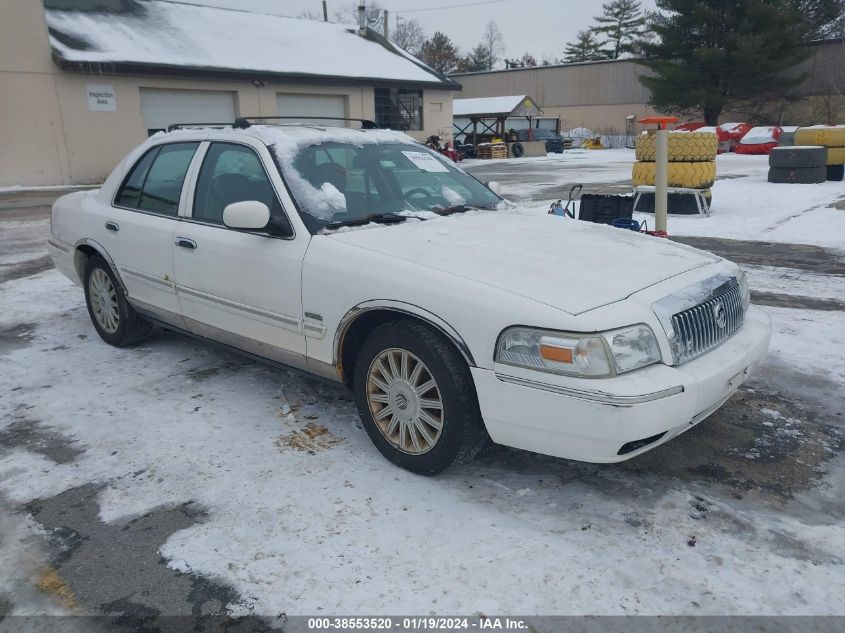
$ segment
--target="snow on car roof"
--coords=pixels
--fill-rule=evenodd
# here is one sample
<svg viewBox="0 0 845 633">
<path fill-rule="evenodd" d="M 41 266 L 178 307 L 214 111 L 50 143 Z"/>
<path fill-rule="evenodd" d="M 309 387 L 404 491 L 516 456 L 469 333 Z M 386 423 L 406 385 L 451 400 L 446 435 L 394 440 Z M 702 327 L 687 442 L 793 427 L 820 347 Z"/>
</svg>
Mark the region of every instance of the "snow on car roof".
<svg viewBox="0 0 845 633">
<path fill-rule="evenodd" d="M 275 147 L 277 153 L 284 153 L 286 149 L 294 153 L 300 148 L 325 142 L 344 143 L 359 145 L 386 143 L 397 143 L 420 144 L 417 140 L 400 131 L 385 129 L 364 129 L 322 125 L 286 123 L 281 125 L 265 124 L 254 124 L 246 128 L 224 127 L 186 127 L 167 132 L 159 132 L 149 139 L 172 138 L 180 136 L 195 137 L 238 135 L 248 135 L 259 139 L 269 146 Z"/>
<path fill-rule="evenodd" d="M 341 127 L 319 126 L 289 126 L 257 125 L 246 130 L 262 140 L 269 146 L 273 146 L 280 160 L 286 160 L 285 151 L 289 149 L 293 152 L 300 148 L 325 142 L 346 143 L 357 145 L 388 143 L 401 143 L 418 144 L 416 140 L 402 132 L 390 130 L 374 129 L 365 130 Z"/>
<path fill-rule="evenodd" d="M 158 0 L 135 0 L 127 10 L 66 10 L 45 6 L 45 12 L 52 48 L 60 59 L 69 63 L 105 63 L 165 67 L 187 67 L 207 72 L 238 70 L 309 77 L 317 76 L 391 80 L 412 83 L 438 84 L 452 88 L 457 85 L 409 55 L 400 52 L 374 32 L 368 31 L 368 37 L 359 36 L 355 27 L 306 19 Z M 61 5 L 75 8 L 72 1 Z"/>
</svg>

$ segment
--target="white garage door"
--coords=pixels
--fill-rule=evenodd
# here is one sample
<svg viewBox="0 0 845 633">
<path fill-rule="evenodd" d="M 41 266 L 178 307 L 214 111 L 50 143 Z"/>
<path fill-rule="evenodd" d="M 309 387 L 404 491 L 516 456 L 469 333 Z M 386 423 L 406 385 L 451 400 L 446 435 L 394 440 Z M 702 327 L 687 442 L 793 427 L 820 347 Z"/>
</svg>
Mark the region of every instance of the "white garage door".
<svg viewBox="0 0 845 633">
<path fill-rule="evenodd" d="M 180 123 L 225 123 L 234 122 L 235 117 L 234 96 L 233 92 L 190 90 L 173 90 L 140 88 L 141 111 L 145 127 L 149 135 L 161 130 L 166 130 L 169 125 Z"/>
<path fill-rule="evenodd" d="M 346 116 L 346 96 L 340 95 L 294 94 L 277 94 L 277 111 L 280 116 L 289 116 L 298 117 L 301 122 L 312 122 L 327 125 L 345 126 L 344 121 L 327 121 L 316 119 L 309 119 L 309 117 L 338 117 L 342 118 Z"/>
</svg>

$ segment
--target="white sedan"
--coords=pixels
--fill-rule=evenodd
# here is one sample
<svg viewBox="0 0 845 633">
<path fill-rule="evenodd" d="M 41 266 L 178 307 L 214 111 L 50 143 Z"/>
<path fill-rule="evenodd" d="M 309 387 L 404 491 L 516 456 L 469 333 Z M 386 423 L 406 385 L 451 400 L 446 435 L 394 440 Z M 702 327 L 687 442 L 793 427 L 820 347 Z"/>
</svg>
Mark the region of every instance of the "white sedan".
<svg viewBox="0 0 845 633">
<path fill-rule="evenodd" d="M 434 474 L 472 457 L 489 438 L 497 443 L 559 457 L 594 462 L 623 461 L 658 446 L 702 421 L 729 398 L 767 351 L 771 328 L 766 313 L 751 305 L 747 281 L 737 266 L 716 256 L 658 238 L 514 208 L 459 167 L 400 133 L 302 125 L 242 125 L 235 128 L 184 129 L 155 135 L 123 160 L 99 190 L 66 195 L 54 203 L 49 251 L 58 269 L 83 287 L 92 324 L 104 342 L 120 347 L 145 339 L 155 324 L 221 344 L 250 356 L 345 384 L 353 391 L 362 421 L 372 441 L 386 458 L 415 473 Z"/>
</svg>

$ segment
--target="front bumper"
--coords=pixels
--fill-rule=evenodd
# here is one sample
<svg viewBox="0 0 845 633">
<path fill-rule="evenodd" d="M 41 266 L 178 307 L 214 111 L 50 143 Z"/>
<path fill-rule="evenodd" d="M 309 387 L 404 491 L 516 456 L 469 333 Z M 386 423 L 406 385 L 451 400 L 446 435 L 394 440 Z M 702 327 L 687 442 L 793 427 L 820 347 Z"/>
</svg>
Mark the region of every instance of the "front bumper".
<svg viewBox="0 0 845 633">
<path fill-rule="evenodd" d="M 548 455 L 590 462 L 616 462 L 631 458 L 668 441 L 703 420 L 717 409 L 736 391 L 767 352 L 771 329 L 768 313 L 752 305 L 740 330 L 718 347 L 687 363 L 674 367 L 658 364 L 620 376 L 604 379 L 582 379 L 545 374 L 502 365 L 495 366 L 494 370 L 472 369 L 482 415 L 491 438 L 497 443 Z"/>
</svg>

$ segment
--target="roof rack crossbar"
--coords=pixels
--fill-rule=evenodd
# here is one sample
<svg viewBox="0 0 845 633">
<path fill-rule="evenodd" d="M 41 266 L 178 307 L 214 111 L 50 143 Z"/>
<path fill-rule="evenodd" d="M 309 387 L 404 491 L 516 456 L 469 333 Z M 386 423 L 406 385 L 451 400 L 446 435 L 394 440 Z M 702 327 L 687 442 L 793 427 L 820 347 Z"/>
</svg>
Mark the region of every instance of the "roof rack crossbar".
<svg viewBox="0 0 845 633">
<path fill-rule="evenodd" d="M 233 125 L 234 128 L 245 129 L 256 123 L 267 121 L 282 121 L 286 120 L 293 121 L 298 121 L 304 123 L 315 120 L 340 121 L 348 121 L 361 123 L 361 129 L 380 129 L 378 125 L 372 120 L 360 118 L 321 116 L 310 116 L 306 117 L 298 116 L 251 116 L 249 117 L 238 117 Z"/>
<path fill-rule="evenodd" d="M 214 123 L 186 123 L 172 124 L 167 127 L 167 132 L 171 132 L 175 130 L 187 128 L 218 128 L 235 127 L 235 123 L 229 122 L 223 123 L 219 122 Z"/>
</svg>

